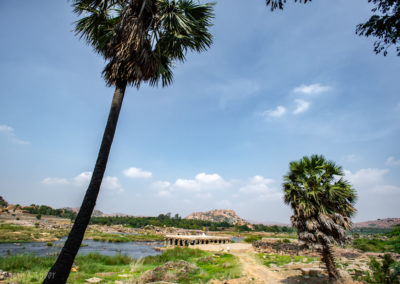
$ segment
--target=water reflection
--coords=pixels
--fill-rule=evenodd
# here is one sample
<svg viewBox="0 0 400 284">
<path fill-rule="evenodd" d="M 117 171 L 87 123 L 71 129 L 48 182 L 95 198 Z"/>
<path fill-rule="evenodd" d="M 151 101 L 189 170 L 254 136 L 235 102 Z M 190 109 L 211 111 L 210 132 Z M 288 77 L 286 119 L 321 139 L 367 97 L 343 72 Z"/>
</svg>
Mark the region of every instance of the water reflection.
<svg viewBox="0 0 400 284">
<path fill-rule="evenodd" d="M 137 242 L 115 243 L 102 242 L 90 240 L 84 240 L 83 244 L 78 253 L 84 255 L 93 252 L 97 252 L 103 255 L 113 256 L 119 253 L 135 258 L 141 258 L 150 255 L 159 255 L 161 252 L 154 250 L 153 247 L 159 247 L 164 244 L 161 242 Z M 54 255 L 59 253 L 66 239 L 67 238 L 63 238 L 52 243 L 52 246 L 47 246 L 47 242 L 10 243 L 0 243 L 0 255 L 2 256 L 20 254 L 33 254 L 37 256 L 41 256 Z"/>
</svg>

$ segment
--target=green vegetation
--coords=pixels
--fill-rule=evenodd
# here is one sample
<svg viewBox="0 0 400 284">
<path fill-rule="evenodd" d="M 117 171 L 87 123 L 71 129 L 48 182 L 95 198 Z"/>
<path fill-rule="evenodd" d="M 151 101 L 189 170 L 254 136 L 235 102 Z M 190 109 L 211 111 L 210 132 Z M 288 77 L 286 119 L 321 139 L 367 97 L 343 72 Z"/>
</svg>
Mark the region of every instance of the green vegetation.
<svg viewBox="0 0 400 284">
<path fill-rule="evenodd" d="M 171 250 L 165 251 L 162 255 L 154 256 L 149 256 L 144 259 L 143 266 L 152 265 L 162 265 L 170 261 L 179 261 L 183 260 L 192 263 L 196 264 L 197 268 L 194 273 L 188 274 L 183 278 L 179 279 L 179 283 L 205 283 L 211 279 L 217 279 L 236 278 L 241 275 L 238 259 L 234 256 L 226 253 L 220 254 L 214 254 L 197 249 L 181 248 L 178 247 Z"/>
<path fill-rule="evenodd" d="M 223 231 L 232 229 L 239 232 L 248 232 L 252 231 L 263 232 L 276 232 L 291 233 L 295 231 L 295 228 L 284 226 L 268 226 L 260 224 L 253 225 L 253 229 L 246 225 L 239 226 L 231 224 L 227 222 L 214 222 L 202 220 L 184 219 L 177 214 L 172 217 L 171 213 L 161 214 L 156 217 L 135 217 L 131 216 L 115 217 L 91 217 L 91 224 L 108 225 L 125 225 L 134 228 L 141 228 L 149 225 L 161 227 L 173 227 L 187 229 L 194 229 L 201 230 L 206 229 L 210 231 Z"/>
<path fill-rule="evenodd" d="M 281 255 L 275 254 L 269 254 L 259 253 L 258 256 L 261 262 L 268 267 L 272 264 L 278 266 L 280 266 L 291 263 L 296 263 L 300 262 L 305 263 L 310 263 L 314 261 L 319 260 L 319 258 L 300 256 Z"/>
<path fill-rule="evenodd" d="M 154 256 L 149 256 L 140 260 L 135 260 L 127 256 L 119 254 L 115 256 L 105 256 L 98 254 L 91 254 L 84 256 L 77 256 L 73 266 L 77 271 L 70 274 L 69 281 L 73 283 L 84 283 L 85 280 L 92 277 L 98 277 L 104 279 L 104 283 L 114 283 L 115 280 L 138 280 L 147 271 L 162 279 L 164 277 L 171 277 L 171 274 L 175 274 L 179 283 L 204 283 L 212 279 L 218 279 L 235 278 L 239 277 L 241 273 L 238 259 L 230 254 L 214 254 L 196 249 L 182 248 L 176 248 L 174 249 L 165 251 L 162 255 Z M 0 270 L 12 272 L 13 276 L 9 280 L 10 282 L 31 283 L 41 283 L 48 270 L 55 261 L 55 257 L 38 257 L 31 255 L 14 255 L 16 256 L 0 257 Z M 193 273 L 183 272 L 176 269 L 182 263 L 189 265 L 193 269 Z M 168 271 L 159 269 L 168 265 Z"/>
<path fill-rule="evenodd" d="M 129 216 L 121 217 L 92 217 L 91 224 L 110 225 L 118 225 L 116 224 L 126 225 L 133 228 L 141 228 L 149 225 L 163 227 L 163 226 L 170 227 L 174 227 L 188 229 L 196 229 L 200 230 L 204 228 L 214 231 L 221 230 L 232 227 L 233 226 L 226 222 L 215 223 L 215 222 L 200 220 L 194 220 L 182 219 L 177 213 L 172 218 L 170 213 L 165 214 L 161 214 L 156 217 L 133 217 Z"/>
<path fill-rule="evenodd" d="M 11 224 L 0 224 L 0 242 L 18 242 L 41 241 L 51 241 L 56 240 L 67 234 L 67 230 L 65 229 L 49 230 L 45 230 L 41 228 L 23 226 Z"/>
<path fill-rule="evenodd" d="M 245 242 L 248 243 L 253 243 L 254 241 L 258 241 L 262 239 L 263 236 L 259 235 L 253 235 L 249 236 L 242 240 Z"/>
<path fill-rule="evenodd" d="M 77 214 L 74 212 L 70 210 L 66 209 L 53 209 L 52 207 L 44 205 L 37 205 L 33 204 L 31 205 L 23 208 L 24 212 L 37 215 L 35 216 L 47 215 L 70 219 L 73 220 L 75 219 Z"/>
<path fill-rule="evenodd" d="M 400 253 L 400 226 L 398 225 L 392 229 L 392 231 L 382 235 L 378 235 L 371 239 L 365 238 L 358 238 L 353 241 L 353 247 L 357 249 L 361 250 L 365 252 L 393 252 Z"/>
<path fill-rule="evenodd" d="M 356 280 L 360 280 L 367 283 L 380 283 L 387 284 L 396 283 L 400 283 L 400 262 L 395 262 L 390 254 L 385 254 L 383 258 L 382 263 L 378 262 L 374 257 L 371 257 L 369 264 L 368 264 L 371 271 L 362 271 L 356 270 L 353 278 Z"/>
<path fill-rule="evenodd" d="M 3 207 L 7 207 L 8 205 L 8 204 L 1 195 L 0 197 L 0 208 Z"/>
<path fill-rule="evenodd" d="M 85 239 L 91 239 L 95 241 L 112 242 L 123 242 L 144 241 L 160 241 L 164 240 L 164 236 L 162 235 L 146 234 L 142 235 L 128 234 L 117 234 L 105 233 L 98 231 L 92 230 L 88 230 L 85 235 Z"/>
<path fill-rule="evenodd" d="M 362 235 L 373 234 L 380 234 L 387 233 L 393 230 L 390 228 L 378 228 L 370 227 L 368 228 L 353 228 L 351 231 L 351 232 L 353 235 L 356 234 Z"/>
</svg>

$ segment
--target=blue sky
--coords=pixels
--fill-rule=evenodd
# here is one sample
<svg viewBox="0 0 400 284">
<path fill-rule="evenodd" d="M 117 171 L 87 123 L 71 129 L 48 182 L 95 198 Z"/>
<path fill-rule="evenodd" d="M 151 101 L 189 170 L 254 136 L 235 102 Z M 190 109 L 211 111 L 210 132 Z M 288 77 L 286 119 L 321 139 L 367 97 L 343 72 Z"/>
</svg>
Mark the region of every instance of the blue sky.
<svg viewBox="0 0 400 284">
<path fill-rule="evenodd" d="M 262 1 L 233 1 L 217 1 L 215 24 L 212 29 L 215 39 L 209 51 L 199 54 L 188 54 L 186 63 L 176 65 L 174 84 L 166 89 L 143 86 L 138 90 L 131 88 L 127 91 L 97 207 L 107 213 L 120 212 L 138 215 L 155 215 L 168 212 L 185 216 L 192 212 L 221 208 L 234 209 L 241 217 L 251 220 L 289 223 L 290 208 L 282 203 L 282 176 L 287 173 L 289 162 L 314 153 L 322 154 L 342 166 L 358 194 L 356 221 L 399 216 L 400 184 L 400 151 L 398 146 L 400 123 L 400 86 L 398 82 L 400 61 L 392 48 L 386 58 L 373 52 L 373 39 L 355 36 L 355 26 L 368 18 L 371 9 L 366 0 L 317 1 L 306 5 L 289 3 L 284 11 L 269 12 Z M 94 164 L 114 89 L 106 87 L 100 75 L 105 62 L 73 34 L 73 23 L 76 19 L 68 1 L 22 1 L 2 0 L 0 4 L 1 43 L 0 51 L 0 194 L 12 203 L 29 204 L 46 204 L 56 207 L 79 206 Z"/>
</svg>

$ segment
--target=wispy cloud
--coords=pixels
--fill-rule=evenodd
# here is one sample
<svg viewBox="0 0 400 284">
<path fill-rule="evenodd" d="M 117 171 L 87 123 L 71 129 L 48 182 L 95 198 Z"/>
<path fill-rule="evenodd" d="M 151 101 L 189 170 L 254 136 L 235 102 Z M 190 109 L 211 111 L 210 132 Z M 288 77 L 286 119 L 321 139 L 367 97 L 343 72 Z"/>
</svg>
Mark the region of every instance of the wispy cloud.
<svg viewBox="0 0 400 284">
<path fill-rule="evenodd" d="M 148 171 L 143 171 L 142 169 L 138 168 L 137 168 L 131 167 L 133 168 L 129 168 L 123 171 L 123 174 L 128 177 L 135 178 L 150 178 L 152 177 L 152 173 Z"/>
<path fill-rule="evenodd" d="M 175 182 L 163 181 L 157 181 L 152 183 L 150 186 L 158 191 L 156 195 L 158 197 L 167 197 L 172 196 L 173 192 L 188 193 L 192 194 L 196 193 L 195 197 L 201 199 L 205 199 L 213 197 L 209 192 L 209 191 L 225 189 L 231 186 L 231 183 L 226 181 L 218 174 L 198 173 L 194 179 L 188 179 L 178 178 Z"/>
<path fill-rule="evenodd" d="M 281 117 L 287 113 L 286 108 L 283 106 L 278 106 L 274 109 L 268 110 L 263 112 L 261 115 L 265 117 L 276 118 L 277 118 Z"/>
<path fill-rule="evenodd" d="M 41 183 L 49 185 L 64 185 L 69 183 L 67 179 L 63 178 L 57 178 L 47 177 L 42 180 Z"/>
<path fill-rule="evenodd" d="M 30 142 L 22 140 L 17 137 L 15 133 L 15 130 L 11 127 L 7 125 L 0 125 L 0 134 L 2 134 L 7 137 L 12 141 L 15 143 L 23 145 L 30 144 Z"/>
<path fill-rule="evenodd" d="M 221 189 L 229 187 L 230 183 L 224 180 L 221 176 L 217 174 L 212 174 L 200 173 L 195 176 L 195 179 L 177 179 L 173 185 L 174 188 L 186 191 L 199 191 L 207 189 Z"/>
<path fill-rule="evenodd" d="M 400 166 L 400 160 L 396 160 L 395 157 L 391 156 L 390 158 L 389 156 L 386 162 L 386 165 L 389 166 Z"/>
<path fill-rule="evenodd" d="M 310 108 L 311 102 L 299 99 L 295 99 L 296 107 L 296 108 L 293 112 L 293 114 L 300 114 L 305 112 Z"/>
<path fill-rule="evenodd" d="M 248 79 L 236 79 L 227 82 L 214 85 L 210 87 L 209 92 L 215 95 L 215 94 L 219 95 L 220 99 L 220 105 L 223 109 L 231 104 L 239 102 L 253 96 L 257 95 L 258 91 L 260 90 L 260 86 L 258 82 Z"/>
<path fill-rule="evenodd" d="M 249 179 L 239 190 L 240 194 L 253 195 L 257 195 L 257 198 L 259 198 L 263 200 L 266 199 L 271 199 L 280 198 L 282 195 L 281 191 L 275 186 L 275 181 L 272 179 L 266 178 L 262 176 L 257 175 Z"/>
<path fill-rule="evenodd" d="M 294 94 L 295 93 L 298 93 L 308 95 L 320 94 L 331 90 L 332 89 L 331 87 L 322 85 L 318 83 L 314 84 L 306 85 L 303 84 L 293 89 Z"/>
<path fill-rule="evenodd" d="M 389 171 L 388 169 L 367 168 L 365 169 L 361 169 L 353 173 L 348 170 L 344 170 L 345 176 L 349 181 L 353 185 L 357 191 L 365 191 L 376 192 L 381 193 L 400 192 L 400 187 L 395 185 L 387 184 L 384 178 Z"/>
<path fill-rule="evenodd" d="M 92 176 L 92 172 L 84 172 L 74 177 L 70 178 L 48 177 L 44 178 L 40 183 L 47 185 L 64 185 L 73 186 L 79 188 L 83 188 L 88 186 Z M 101 187 L 105 190 L 109 192 L 116 193 L 123 192 L 124 190 L 121 185 L 118 178 L 110 176 L 107 176 L 103 179 Z"/>
</svg>

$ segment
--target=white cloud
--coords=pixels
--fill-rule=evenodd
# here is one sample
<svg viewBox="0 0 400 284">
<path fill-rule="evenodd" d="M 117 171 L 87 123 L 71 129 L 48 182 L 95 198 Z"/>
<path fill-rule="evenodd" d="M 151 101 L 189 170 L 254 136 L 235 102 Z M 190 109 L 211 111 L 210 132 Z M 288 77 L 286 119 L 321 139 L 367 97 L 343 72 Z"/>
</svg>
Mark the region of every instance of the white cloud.
<svg viewBox="0 0 400 284">
<path fill-rule="evenodd" d="M 0 132 L 5 133 L 15 132 L 13 131 L 15 130 L 11 127 L 7 125 L 0 125 Z"/>
<path fill-rule="evenodd" d="M 358 160 L 358 157 L 354 154 L 349 154 L 345 156 L 344 159 L 349 162 L 354 162 Z"/>
<path fill-rule="evenodd" d="M 1 133 L 7 137 L 12 141 L 18 144 L 24 145 L 29 144 L 30 144 L 30 142 L 22 140 L 17 137 L 13 128 L 7 125 L 0 125 L 0 133 Z"/>
<path fill-rule="evenodd" d="M 274 184 L 275 183 L 273 179 L 265 178 L 261 176 L 257 175 L 249 179 L 247 183 L 239 189 L 239 192 L 243 194 L 252 195 L 257 195 L 261 200 L 281 197 L 282 194 L 280 190 L 275 187 Z"/>
<path fill-rule="evenodd" d="M 227 208 L 231 206 L 231 202 L 230 201 L 225 199 L 226 200 L 217 201 L 216 204 L 218 207 L 223 208 Z"/>
<path fill-rule="evenodd" d="M 189 191 L 198 191 L 216 189 L 221 189 L 229 187 L 231 184 L 223 179 L 222 177 L 217 174 L 212 174 L 200 173 L 196 175 L 194 179 L 177 179 L 173 185 L 172 185 L 174 189 Z"/>
<path fill-rule="evenodd" d="M 119 179 L 116 177 L 106 176 L 103 180 L 102 184 L 102 188 L 105 188 L 103 189 L 113 193 L 120 193 L 124 191 L 124 190 L 119 182 Z"/>
<path fill-rule="evenodd" d="M 163 190 L 159 191 L 156 195 L 157 197 L 166 198 L 171 197 L 172 195 L 172 193 L 170 191 L 166 190 Z"/>
<path fill-rule="evenodd" d="M 353 185 L 356 190 L 361 192 L 366 191 L 378 193 L 400 193 L 400 187 L 396 185 L 387 184 L 385 180 L 385 175 L 390 171 L 386 169 L 369 168 L 365 169 L 361 169 L 353 173 L 351 171 L 345 170 L 344 171 L 346 179 Z"/>
<path fill-rule="evenodd" d="M 276 109 L 264 111 L 261 115 L 264 116 L 274 118 L 282 117 L 286 112 L 286 108 L 283 106 L 277 106 Z"/>
<path fill-rule="evenodd" d="M 386 162 L 386 165 L 389 166 L 400 166 L 400 160 L 396 160 L 395 158 L 391 156 L 390 158 L 389 156 Z"/>
<path fill-rule="evenodd" d="M 152 173 L 147 171 L 143 171 L 143 170 L 139 168 L 135 168 L 134 167 L 127 169 L 123 171 L 123 174 L 128 177 L 135 178 L 150 178 L 152 177 Z"/>
<path fill-rule="evenodd" d="M 88 186 L 89 183 L 92 176 L 92 173 L 90 172 L 82 172 L 82 173 L 75 177 L 71 179 L 71 183 L 72 183 L 76 186 L 82 187 L 84 186 Z"/>
<path fill-rule="evenodd" d="M 344 170 L 345 176 L 351 184 L 352 184 L 356 187 L 366 188 L 370 188 L 379 184 L 383 182 L 383 178 L 384 176 L 388 171 L 387 169 L 367 168 L 365 169 L 360 169 L 354 173 L 350 172 L 352 171 Z"/>
<path fill-rule="evenodd" d="M 247 79 L 236 79 L 230 81 L 212 86 L 208 89 L 211 95 L 215 96 L 215 94 L 219 95 L 221 108 L 225 108 L 232 104 L 234 104 L 247 99 L 248 98 L 256 95 L 260 89 L 260 85 L 255 81 Z"/>
<path fill-rule="evenodd" d="M 195 196 L 196 198 L 201 199 L 208 199 L 212 198 L 212 194 L 208 193 L 197 193 Z"/>
<path fill-rule="evenodd" d="M 155 181 L 157 182 L 153 182 L 151 186 L 156 189 L 165 189 L 169 187 L 170 187 L 171 183 L 167 181 Z"/>
<path fill-rule="evenodd" d="M 68 180 L 64 178 L 55 178 L 47 177 L 49 178 L 44 178 L 41 182 L 41 183 L 49 185 L 66 184 L 68 184 Z"/>
<path fill-rule="evenodd" d="M 317 84 L 305 85 L 304 84 L 299 86 L 299 87 L 294 88 L 293 91 L 295 93 L 299 93 L 309 95 L 318 94 L 326 92 L 332 89 L 328 86 L 324 86 L 318 83 Z"/>
<path fill-rule="evenodd" d="M 48 177 L 43 179 L 41 183 L 48 185 L 68 185 L 73 186 L 79 188 L 84 188 L 88 186 L 92 176 L 92 172 L 82 172 L 82 173 L 72 178 L 67 179 L 67 178 Z M 117 177 L 105 176 L 102 182 L 101 188 L 108 192 L 115 193 L 119 193 L 125 191 L 119 182 L 119 180 Z"/>
<path fill-rule="evenodd" d="M 293 114 L 299 114 L 304 112 L 308 110 L 311 104 L 312 103 L 304 100 L 299 99 L 295 99 L 296 104 L 297 104 L 296 108 L 293 112 Z"/>
</svg>

